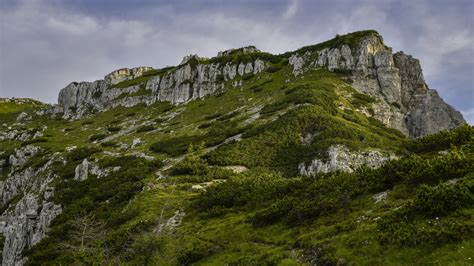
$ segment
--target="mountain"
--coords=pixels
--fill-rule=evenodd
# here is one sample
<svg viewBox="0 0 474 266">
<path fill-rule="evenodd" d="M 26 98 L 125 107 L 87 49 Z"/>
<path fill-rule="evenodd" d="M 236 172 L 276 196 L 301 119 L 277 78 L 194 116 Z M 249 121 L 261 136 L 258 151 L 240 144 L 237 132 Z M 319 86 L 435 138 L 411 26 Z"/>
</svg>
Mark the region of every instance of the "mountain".
<svg viewBox="0 0 474 266">
<path fill-rule="evenodd" d="M 377 32 L 370 30 L 341 35 L 325 42 L 278 55 L 263 52 L 252 46 L 223 51 L 211 59 L 189 54 L 178 66 L 156 69 L 144 67 L 119 69 L 94 82 L 73 82 L 60 91 L 57 105 L 47 105 L 31 99 L 0 99 L 0 176 L 2 265 L 75 264 L 145 264 L 158 265 L 218 264 L 253 265 L 386 264 L 470 262 L 474 248 L 474 195 L 474 129 L 466 124 L 461 114 L 445 102 L 425 83 L 419 61 L 401 52 L 393 53 Z"/>
</svg>

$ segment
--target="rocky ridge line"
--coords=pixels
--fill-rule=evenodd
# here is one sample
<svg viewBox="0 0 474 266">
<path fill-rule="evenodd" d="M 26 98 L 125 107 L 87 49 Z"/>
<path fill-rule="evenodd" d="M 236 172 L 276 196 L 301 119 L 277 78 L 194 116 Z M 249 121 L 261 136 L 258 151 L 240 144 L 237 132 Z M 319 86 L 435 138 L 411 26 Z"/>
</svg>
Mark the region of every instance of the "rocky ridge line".
<svg viewBox="0 0 474 266">
<path fill-rule="evenodd" d="M 376 99 L 369 108 L 363 106 L 360 111 L 380 121 L 387 126 L 397 129 L 410 136 L 417 137 L 460 126 L 466 123 L 461 114 L 441 99 L 435 90 L 429 89 L 425 82 L 419 60 L 400 52 L 393 54 L 391 49 L 384 44 L 381 36 L 375 33 L 369 33 L 354 44 L 344 44 L 301 52 L 302 49 L 289 53 L 289 63 L 293 68 L 293 75 L 298 76 L 307 71 L 318 68 L 326 68 L 331 71 L 345 73 L 355 89 Z M 147 67 L 114 71 L 102 80 L 91 82 L 72 83 L 60 91 L 56 112 L 62 112 L 65 118 L 77 119 L 91 113 L 104 111 L 119 106 L 129 107 L 139 104 L 149 105 L 159 101 L 166 101 L 176 105 L 185 103 L 191 100 L 202 98 L 224 90 L 224 82 L 233 80 L 238 76 L 243 76 L 250 73 L 257 74 L 265 69 L 266 63 L 260 58 L 247 63 L 210 63 L 195 55 L 184 57 L 182 64 L 166 71 L 147 80 L 145 86 L 133 85 L 123 88 L 115 88 L 116 82 L 139 77 L 146 74 Z M 254 46 L 219 52 L 218 57 L 230 55 L 236 51 L 244 53 L 255 53 L 260 52 Z M 235 80 L 231 83 L 234 87 L 242 85 L 240 81 Z"/>
</svg>

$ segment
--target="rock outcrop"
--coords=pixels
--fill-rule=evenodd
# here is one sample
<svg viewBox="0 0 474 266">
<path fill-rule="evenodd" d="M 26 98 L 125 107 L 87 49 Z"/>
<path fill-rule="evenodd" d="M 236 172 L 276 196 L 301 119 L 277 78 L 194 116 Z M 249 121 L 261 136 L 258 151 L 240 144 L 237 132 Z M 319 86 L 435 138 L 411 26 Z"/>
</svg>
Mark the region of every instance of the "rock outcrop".
<svg viewBox="0 0 474 266">
<path fill-rule="evenodd" d="M 387 160 L 393 159 L 392 156 L 385 155 L 378 151 L 373 151 L 353 152 L 343 145 L 331 145 L 327 152 L 328 159 L 324 161 L 319 159 L 314 159 L 307 167 L 303 162 L 299 166 L 300 175 L 309 176 L 321 173 L 326 173 L 339 171 L 348 172 L 352 172 L 356 169 L 364 165 L 373 168 L 377 168 L 384 164 Z"/>
<path fill-rule="evenodd" d="M 390 127 L 397 129 L 413 137 L 423 136 L 466 124 L 461 114 L 441 99 L 436 91 L 429 89 L 425 82 L 419 61 L 401 52 L 393 54 L 391 49 L 384 44 L 381 36 L 373 31 L 358 39 L 356 43 L 342 43 L 335 45 L 320 46 L 316 49 L 306 49 L 302 55 L 299 51 L 288 53 L 288 62 L 293 68 L 293 74 L 297 76 L 311 69 L 322 68 L 346 74 L 355 89 L 376 99 L 377 101 L 361 111 Z M 264 71 L 266 62 L 258 58 L 260 51 L 252 46 L 220 52 L 215 59 L 207 59 L 192 55 L 185 57 L 179 66 L 157 71 L 155 75 L 140 81 L 141 83 L 124 88 L 116 85 L 121 81 L 139 77 L 152 68 L 146 67 L 116 70 L 102 80 L 91 82 L 71 83 L 59 93 L 59 108 L 64 114 L 65 118 L 80 118 L 90 113 L 103 111 L 118 106 L 132 106 L 138 104 L 152 104 L 158 101 L 166 101 L 176 105 L 204 97 L 225 89 L 224 83 L 228 81 L 233 87 L 242 86 L 242 80 L 235 78 L 252 73 L 256 74 Z M 227 60 L 236 54 L 256 58 L 251 61 L 239 62 Z"/>
<path fill-rule="evenodd" d="M 22 256 L 22 251 L 37 243 L 46 236 L 50 224 L 54 218 L 62 212 L 61 206 L 53 203 L 51 199 L 54 193 L 54 188 L 49 184 L 53 181 L 54 177 L 51 173 L 51 167 L 53 159 L 49 160 L 45 165 L 36 169 L 28 166 L 25 170 L 26 163 L 39 149 L 33 146 L 27 146 L 23 148 L 16 150 L 15 155 L 9 156 L 12 163 L 12 172 L 8 175 L 6 180 L 0 182 L 0 192 L 1 202 L 0 207 L 2 211 L 0 218 L 0 233 L 3 234 L 4 240 L 2 254 L 2 265 L 23 265 L 27 259 Z"/>
<path fill-rule="evenodd" d="M 124 88 L 114 87 L 111 76 L 116 77 L 120 74 L 110 74 L 106 76 L 104 80 L 100 80 L 92 82 L 73 82 L 60 91 L 58 102 L 65 118 L 80 118 L 91 113 L 104 111 L 119 106 L 123 106 L 128 107 L 143 103 L 149 105 L 159 101 L 166 101 L 176 105 L 187 102 L 191 100 L 202 98 L 224 89 L 224 82 L 249 73 L 256 74 L 263 71 L 265 67 L 265 63 L 259 59 L 250 62 L 235 64 L 231 62 L 223 64 L 219 63 L 202 63 L 195 64 L 188 58 L 183 65 L 169 70 L 162 74 L 151 77 L 146 81 L 145 85 L 134 85 Z"/>
<path fill-rule="evenodd" d="M 231 55 L 233 53 L 237 52 L 241 52 L 245 54 L 253 53 L 258 52 L 260 52 L 261 51 L 254 46 L 246 46 L 248 47 L 244 47 L 235 49 L 230 49 L 223 51 L 218 52 L 218 57 Z"/>
<path fill-rule="evenodd" d="M 104 80 L 109 83 L 112 84 L 116 84 L 125 80 L 132 79 L 142 76 L 144 73 L 153 69 L 152 67 L 144 66 L 140 67 L 134 68 L 131 69 L 127 68 L 124 68 L 116 70 L 105 76 Z"/>
<path fill-rule="evenodd" d="M 293 74 L 298 75 L 309 69 L 316 68 L 325 68 L 329 70 L 349 74 L 352 86 L 360 92 L 375 98 L 377 102 L 372 104 L 373 112 L 373 117 L 379 120 L 387 126 L 398 129 L 408 135 L 416 137 L 435 133 L 439 131 L 453 128 L 466 123 L 460 113 L 441 99 L 435 90 L 429 90 L 425 82 L 420 64 L 418 60 L 401 52 L 392 54 L 392 50 L 383 43 L 381 36 L 374 34 L 370 34 L 360 40 L 356 46 L 352 48 L 344 44 L 339 47 L 330 47 L 300 55 L 295 54 L 291 57 L 289 62 L 293 67 Z"/>
</svg>

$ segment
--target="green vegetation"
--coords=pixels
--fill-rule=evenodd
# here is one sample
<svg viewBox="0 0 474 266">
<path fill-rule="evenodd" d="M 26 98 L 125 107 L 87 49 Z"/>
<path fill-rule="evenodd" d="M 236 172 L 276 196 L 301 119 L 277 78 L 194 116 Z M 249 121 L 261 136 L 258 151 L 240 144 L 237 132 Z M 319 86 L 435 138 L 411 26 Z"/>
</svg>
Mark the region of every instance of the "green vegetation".
<svg viewBox="0 0 474 266">
<path fill-rule="evenodd" d="M 92 141 L 101 140 L 105 138 L 106 136 L 107 138 L 107 134 L 103 133 L 97 133 L 92 135 L 88 138 Z"/>
<path fill-rule="evenodd" d="M 55 201 L 65 207 L 63 213 L 54 220 L 53 229 L 43 241 L 28 252 L 29 262 L 54 260 L 63 264 L 70 264 L 77 260 L 86 259 L 82 262 L 92 263 L 98 258 L 96 252 L 106 249 L 111 254 L 123 254 L 127 252 L 127 244 L 131 234 L 137 233 L 147 227 L 146 223 L 139 224 L 126 228 L 120 226 L 135 217 L 133 212 L 122 213 L 122 210 L 133 196 L 136 193 L 142 189 L 145 179 L 162 163 L 155 161 L 148 161 L 142 158 L 134 157 L 118 157 L 104 160 L 100 163 L 102 167 L 121 167 L 120 171 L 116 171 L 100 179 L 91 177 L 84 181 L 79 181 L 68 179 L 63 179 L 56 185 L 57 191 L 55 195 Z M 70 154 L 73 160 L 87 156 L 97 150 L 85 148 L 77 151 L 79 155 Z M 79 230 L 78 234 L 84 236 L 77 238 L 74 234 L 75 230 Z M 87 228 L 83 225 L 88 224 L 92 228 Z M 58 243 L 66 243 L 69 245 L 58 245 Z M 80 239 L 88 241 L 85 244 Z"/>
<path fill-rule="evenodd" d="M 166 139 L 156 142 L 150 146 L 150 150 L 157 153 L 165 153 L 172 156 L 176 156 L 184 154 L 187 150 L 190 145 L 199 145 L 203 143 L 205 147 L 211 147 L 222 143 L 228 138 L 236 135 L 242 132 L 244 129 L 237 126 L 235 122 L 222 121 L 224 122 L 216 122 L 212 124 L 209 128 L 207 133 L 199 135 L 188 135 Z"/>
<path fill-rule="evenodd" d="M 23 141 L 21 144 L 21 146 L 25 146 L 36 143 L 44 142 L 48 142 L 49 141 L 45 138 L 34 138 L 36 139 L 26 140 L 28 141 Z"/>
<path fill-rule="evenodd" d="M 39 109 L 45 106 L 44 104 L 38 101 L 26 98 L 21 98 L 9 100 L 9 99 L 0 98 L 0 123 L 11 123 L 15 122 L 18 115 L 22 112 L 25 112 L 30 115 L 32 111 Z"/>
<path fill-rule="evenodd" d="M 276 56 L 261 52 L 245 53 L 236 49 L 228 55 L 209 59 L 192 59 L 189 63 L 247 63 L 258 58 L 265 61 L 266 71 L 237 78 L 243 86 L 234 88 L 220 76 L 225 92 L 177 106 L 166 103 L 115 108 L 78 120 L 53 119 L 49 116 L 33 116 L 33 120 L 15 124 L 17 114 L 27 109 L 28 115 L 33 110 L 17 104 L 8 115 L 7 127 L 0 124 L 2 131 L 15 130 L 30 135 L 40 131 L 44 137 L 20 141 L 16 139 L 0 141 L 0 161 L 5 160 L 1 174 L 2 181 L 12 169 L 7 159 L 16 149 L 29 143 L 42 149 L 15 171 L 46 166 L 46 171 L 35 176 L 34 183 L 49 175 L 54 194 L 49 200 L 61 205 L 63 211 L 52 223 L 46 238 L 24 252 L 30 265 L 123 265 L 326 265 L 349 264 L 359 265 L 470 264 L 474 253 L 474 196 L 474 128 L 468 125 L 419 139 L 409 139 L 395 129 L 386 128 L 380 121 L 368 117 L 357 109 L 369 110 L 375 98 L 356 92 L 345 79 L 346 72 L 317 69 L 295 77 L 288 63 L 289 54 Z M 315 159 L 328 160 L 327 148 L 338 143 L 355 152 L 377 150 L 394 158 L 379 168 L 362 167 L 353 171 L 301 176 L 299 166 Z M 347 44 L 352 47 L 359 39 L 377 32 L 367 31 L 338 37 L 325 43 L 300 49 L 299 53 Z M 116 84 L 116 89 L 133 85 L 141 86 L 137 92 L 122 97 L 144 94 L 144 82 L 153 76 L 164 75 L 173 68 L 148 71 L 143 77 Z M 82 181 L 74 180 L 76 167 L 85 160 L 89 161 L 88 178 Z M 10 210 L 23 197 L 21 193 L 3 205 L 2 210 Z"/>
<path fill-rule="evenodd" d="M 364 37 L 371 35 L 378 36 L 376 37 L 381 38 L 377 31 L 373 30 L 368 30 L 364 31 L 353 32 L 345 35 L 338 35 L 334 38 L 325 42 L 314 45 L 306 46 L 295 51 L 299 54 L 303 54 L 308 51 L 316 51 L 321 50 L 327 48 L 337 48 L 343 45 L 348 45 L 352 49 L 356 48 L 356 46 L 360 41 Z"/>
<path fill-rule="evenodd" d="M 373 98 L 365 94 L 361 93 L 354 93 L 353 96 L 353 98 L 351 102 L 354 107 L 358 108 L 362 106 L 370 106 L 368 105 L 372 103 L 377 101 Z"/>
<path fill-rule="evenodd" d="M 136 131 L 138 133 L 151 131 L 155 129 L 156 128 L 152 125 L 145 125 L 138 127 Z"/>
<path fill-rule="evenodd" d="M 121 130 L 123 128 L 120 126 L 110 126 L 106 129 L 110 132 L 117 132 Z"/>
</svg>

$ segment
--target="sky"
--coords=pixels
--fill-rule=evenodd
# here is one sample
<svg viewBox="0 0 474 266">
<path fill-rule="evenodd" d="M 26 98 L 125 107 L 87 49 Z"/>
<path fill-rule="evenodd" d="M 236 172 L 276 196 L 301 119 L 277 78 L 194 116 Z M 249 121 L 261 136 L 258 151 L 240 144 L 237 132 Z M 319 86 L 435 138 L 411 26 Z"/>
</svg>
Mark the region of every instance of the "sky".
<svg viewBox="0 0 474 266">
<path fill-rule="evenodd" d="M 208 57 L 215 56 L 218 51 L 250 45 L 254 45 L 261 50 L 277 54 L 298 49 L 303 46 L 318 43 L 332 38 L 336 35 L 367 29 L 376 29 L 383 37 L 386 45 L 392 47 L 394 52 L 402 50 L 420 60 L 428 86 L 438 91 L 445 101 L 461 111 L 468 122 L 474 125 L 474 0 L 468 0 L 251 0 L 216 1 L 180 0 L 174 1 L 130 0 L 0 0 L 0 97 L 28 97 L 55 104 L 59 90 L 73 81 L 93 81 L 102 78 L 113 70 L 125 67 L 150 66 L 157 68 L 179 64 L 184 55 L 193 54 Z"/>
</svg>

